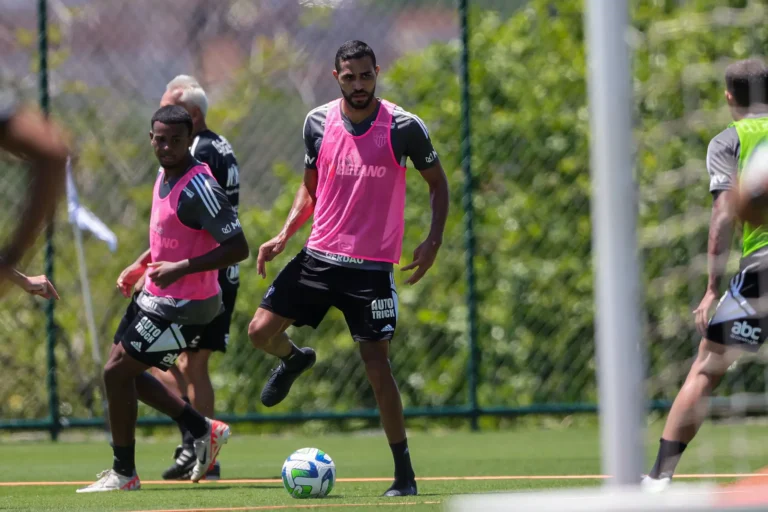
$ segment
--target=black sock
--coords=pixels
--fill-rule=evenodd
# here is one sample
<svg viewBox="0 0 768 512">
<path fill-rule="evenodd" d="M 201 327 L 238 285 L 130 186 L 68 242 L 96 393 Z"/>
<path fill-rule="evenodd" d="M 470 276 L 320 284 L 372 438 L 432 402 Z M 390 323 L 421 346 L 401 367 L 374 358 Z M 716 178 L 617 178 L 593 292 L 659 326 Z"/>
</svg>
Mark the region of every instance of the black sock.
<svg viewBox="0 0 768 512">
<path fill-rule="evenodd" d="M 670 441 L 660 438 L 660 445 L 656 461 L 653 467 L 649 473 L 649 477 L 657 479 L 667 477 L 671 478 L 682 455 L 688 444 L 676 441 Z"/>
<path fill-rule="evenodd" d="M 135 472 L 135 442 L 127 446 L 119 446 L 113 445 L 113 470 L 121 475 L 128 477 L 132 477 Z"/>
<path fill-rule="evenodd" d="M 291 341 L 291 352 L 287 356 L 280 358 L 285 364 L 286 368 L 290 370 L 302 365 L 304 361 L 305 354 Z"/>
<path fill-rule="evenodd" d="M 177 421 L 177 425 L 181 434 L 182 438 L 182 445 L 186 447 L 186 441 L 187 437 L 192 437 L 185 425 L 179 421 Z M 187 396 L 183 396 L 182 399 L 186 404 L 192 404 Z"/>
<path fill-rule="evenodd" d="M 173 419 L 190 432 L 194 439 L 200 438 L 206 434 L 208 430 L 208 425 L 204 416 L 203 416 L 188 404 L 186 404 L 180 416 Z"/>
<path fill-rule="evenodd" d="M 182 438 L 182 447 L 188 449 L 192 450 L 194 453 L 194 446 L 195 436 L 186 428 Z"/>
<path fill-rule="evenodd" d="M 404 483 L 413 481 L 415 478 L 415 474 L 411 464 L 410 453 L 408 447 L 407 438 L 401 442 L 394 444 L 390 444 L 394 460 L 395 468 L 395 479 L 396 483 Z"/>
</svg>

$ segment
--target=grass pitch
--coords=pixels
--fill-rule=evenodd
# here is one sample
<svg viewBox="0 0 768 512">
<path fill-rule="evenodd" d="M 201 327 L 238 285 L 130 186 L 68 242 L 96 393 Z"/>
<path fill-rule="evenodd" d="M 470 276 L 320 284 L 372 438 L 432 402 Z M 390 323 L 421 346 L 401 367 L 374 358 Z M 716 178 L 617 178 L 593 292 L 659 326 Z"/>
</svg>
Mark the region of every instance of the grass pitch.
<svg viewBox="0 0 768 512">
<path fill-rule="evenodd" d="M 595 427 L 545 428 L 521 428 L 498 432 L 419 432 L 410 434 L 409 442 L 419 482 L 420 496 L 397 499 L 380 497 L 390 483 L 393 470 L 391 456 L 383 435 L 261 436 L 237 436 L 238 425 L 233 425 L 233 436 L 220 455 L 223 481 L 198 484 L 160 482 L 160 474 L 170 463 L 176 437 L 137 440 L 137 466 L 143 487 L 141 491 L 77 495 L 74 489 L 94 481 L 98 472 L 111 466 L 111 450 L 104 440 L 45 442 L 20 441 L 10 437 L 0 443 L 0 510 L 59 511 L 133 511 L 326 510 L 330 511 L 373 510 L 439 510 L 450 496 L 458 494 L 599 485 L 600 467 L 598 432 Z M 751 473 L 768 464 L 768 425 L 714 425 L 708 424 L 686 453 L 678 470 L 680 477 L 714 479 L 723 483 L 737 479 L 736 474 Z M 338 481 L 330 497 L 318 500 L 293 500 L 282 487 L 279 473 L 284 459 L 296 448 L 314 446 L 327 451 L 336 462 Z M 652 463 L 661 424 L 650 428 L 648 462 Z"/>
</svg>

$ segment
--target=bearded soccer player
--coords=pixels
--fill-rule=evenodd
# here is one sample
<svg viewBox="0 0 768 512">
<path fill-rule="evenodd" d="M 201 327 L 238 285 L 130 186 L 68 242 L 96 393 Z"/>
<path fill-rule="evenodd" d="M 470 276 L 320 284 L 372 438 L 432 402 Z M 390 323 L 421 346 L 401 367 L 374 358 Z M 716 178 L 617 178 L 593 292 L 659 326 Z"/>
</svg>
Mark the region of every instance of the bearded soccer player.
<svg viewBox="0 0 768 512">
<path fill-rule="evenodd" d="M 230 325 L 239 286 L 239 265 L 235 264 L 219 271 L 218 283 L 222 290 L 223 311 L 210 322 L 196 338 L 191 341 L 188 351 L 182 353 L 176 363 L 168 372 L 154 371 L 155 376 L 172 389 L 177 390 L 181 397 L 204 415 L 210 417 L 214 416 L 214 392 L 209 373 L 209 360 L 213 352 L 226 352 L 229 338 Z M 206 122 L 208 99 L 204 89 L 194 78 L 186 75 L 179 75 L 169 82 L 161 101 L 161 106 L 176 105 L 186 108 L 193 121 L 193 141 L 190 151 L 197 160 L 206 164 L 236 213 L 239 203 L 239 169 L 232 147 L 226 139 L 209 129 Z M 174 463 L 161 475 L 165 479 L 188 480 L 195 463 L 194 438 L 180 423 L 182 442 L 176 449 L 173 457 Z M 216 459 L 207 474 L 206 479 L 219 479 L 221 475 L 220 463 Z"/>
<path fill-rule="evenodd" d="M 650 491 L 661 491 L 669 485 L 683 452 L 694 437 L 706 417 L 708 399 L 732 363 L 745 351 L 756 352 L 768 336 L 768 311 L 764 303 L 768 295 L 768 231 L 765 226 L 743 224 L 740 270 L 733 278 L 710 319 L 709 314 L 720 292 L 735 223 L 734 206 L 738 191 L 737 186 L 744 166 L 757 146 L 768 138 L 768 67 L 759 59 L 749 59 L 730 64 L 725 73 L 725 98 L 735 121 L 710 141 L 707 154 L 707 166 L 710 177 L 710 189 L 714 199 L 709 232 L 708 255 L 708 286 L 702 301 L 694 312 L 696 325 L 703 337 L 694 363 L 670 410 L 662 436 L 656 462 L 642 482 L 644 488 Z"/>
<path fill-rule="evenodd" d="M 12 282 L 28 293 L 46 298 L 58 298 L 57 292 L 46 276 L 27 276 L 13 268 L 32 244 L 46 221 L 52 216 L 64 188 L 65 165 L 67 156 L 67 148 L 58 129 L 41 115 L 34 111 L 18 107 L 12 93 L 0 90 L 0 148 L 27 161 L 30 165 L 31 180 L 26 193 L 25 203 L 12 239 L 4 248 L 0 249 L 0 284 L 5 280 Z"/>
<path fill-rule="evenodd" d="M 304 249 L 281 271 L 264 297 L 249 326 L 249 335 L 255 347 L 281 359 L 260 395 L 264 406 L 274 407 L 286 397 L 294 380 L 314 364 L 317 356 L 311 348 L 297 348 L 284 332 L 289 325 L 318 327 L 331 305 L 342 311 L 354 341 L 358 343 L 361 357 L 378 404 L 381 420 L 394 457 L 395 480 L 384 496 L 417 495 L 417 487 L 407 442 L 401 398 L 389 363 L 390 342 L 396 329 L 398 310 L 392 267 L 400 261 L 404 224 L 406 158 L 410 158 L 430 189 L 432 221 L 426 240 L 415 249 L 413 262 L 401 270 L 416 270 L 405 283 L 416 284 L 434 263 L 442 238 L 448 210 L 448 183 L 423 122 L 418 117 L 374 95 L 379 70 L 373 50 L 361 41 L 348 41 L 337 51 L 333 75 L 341 88 L 342 98 L 312 110 L 306 118 L 304 132 L 306 150 L 304 179 L 282 232 L 260 247 L 257 261 L 258 273 L 266 278 L 266 263 L 282 252 L 288 239 L 314 214 L 312 231 Z"/>
<path fill-rule="evenodd" d="M 113 467 L 99 475 L 99 481 L 77 492 L 93 492 L 140 489 L 140 483 L 135 466 L 135 432 L 138 399 L 173 418 L 193 434 L 196 460 L 191 476 L 193 483 L 202 479 L 230 434 L 229 426 L 219 421 L 206 418 L 145 370 L 154 367 L 166 371 L 222 308 L 221 290 L 218 283 L 218 270 L 240 262 L 248 256 L 248 246 L 236 214 L 205 164 L 200 163 L 188 152 L 192 142 L 192 119 L 184 107 L 167 106 L 159 109 L 151 120 L 150 141 L 162 168 L 155 183 L 149 231 L 150 248 L 120 274 L 116 285 L 126 297 L 130 296 L 137 280 L 146 273 L 146 283 L 139 296 L 133 299 L 115 335 L 115 343 L 104 371 L 113 441 Z"/>
</svg>

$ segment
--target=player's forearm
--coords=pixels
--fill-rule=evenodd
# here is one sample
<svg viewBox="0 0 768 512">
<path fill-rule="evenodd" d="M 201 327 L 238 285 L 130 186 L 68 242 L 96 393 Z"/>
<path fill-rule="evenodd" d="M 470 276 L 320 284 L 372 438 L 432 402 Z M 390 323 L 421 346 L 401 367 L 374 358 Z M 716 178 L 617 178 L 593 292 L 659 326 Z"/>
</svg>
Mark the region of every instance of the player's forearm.
<svg viewBox="0 0 768 512">
<path fill-rule="evenodd" d="M 151 251 L 152 250 L 148 249 L 140 255 L 135 261 L 136 266 L 137 265 L 146 267 L 151 261 Z"/>
<path fill-rule="evenodd" d="M 442 243 L 444 229 L 446 224 L 449 208 L 449 190 L 447 180 L 439 180 L 436 184 L 430 186 L 430 200 L 432 212 L 431 224 L 428 239 L 440 244 Z"/>
<path fill-rule="evenodd" d="M 16 264 L 27 249 L 32 246 L 43 226 L 52 219 L 60 191 L 62 187 L 56 182 L 62 177 L 47 171 L 53 170 L 54 165 L 51 161 L 37 165 L 33 165 L 25 202 L 19 217 L 19 222 L 13 237 L 4 254 L 4 259 L 10 264 Z"/>
<path fill-rule="evenodd" d="M 282 230 L 279 235 L 284 240 L 291 238 L 311 217 L 314 211 L 315 203 L 315 199 L 303 183 L 297 193 L 287 219 Z"/>
<path fill-rule="evenodd" d="M 720 286 L 722 279 L 725 274 L 730 248 L 735 220 L 734 215 L 727 203 L 726 197 L 720 196 L 716 201 L 713 207 L 710 224 L 708 243 L 708 290 L 712 291 L 719 295 Z"/>
<path fill-rule="evenodd" d="M 4 250 L 2 256 L 6 264 L 12 266 L 20 260 L 22 255 L 33 243 L 43 225 L 51 219 L 65 183 L 65 167 L 67 155 L 67 148 L 56 129 L 47 123 L 39 114 L 29 111 L 22 111 L 12 118 L 4 129 L 0 141 L 0 147 L 26 160 L 30 164 L 29 180 L 24 204 L 19 216 L 19 222 L 10 243 Z"/>
<path fill-rule="evenodd" d="M 27 276 L 13 268 L 9 274 L 9 280 L 14 284 L 20 287 L 24 288 L 28 279 Z"/>
<path fill-rule="evenodd" d="M 227 240 L 223 243 L 213 250 L 203 255 L 180 262 L 183 269 L 185 269 L 185 274 L 190 274 L 221 269 L 238 263 L 249 257 L 249 248 L 248 243 L 244 235 L 241 233 Z"/>
</svg>

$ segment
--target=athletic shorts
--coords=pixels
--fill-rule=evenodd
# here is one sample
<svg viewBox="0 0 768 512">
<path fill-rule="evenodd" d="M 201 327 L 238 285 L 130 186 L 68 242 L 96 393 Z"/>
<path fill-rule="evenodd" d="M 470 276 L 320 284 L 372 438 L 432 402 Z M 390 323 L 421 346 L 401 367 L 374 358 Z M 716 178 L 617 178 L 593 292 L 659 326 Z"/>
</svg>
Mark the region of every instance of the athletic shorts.
<svg viewBox="0 0 768 512">
<path fill-rule="evenodd" d="M 260 306 L 280 316 L 294 320 L 294 326 L 310 326 L 317 329 L 330 307 L 335 307 L 343 313 L 353 339 L 357 342 L 391 340 L 396 328 L 398 312 L 398 299 L 392 273 L 387 271 L 357 269 L 336 265 L 319 260 L 302 250 L 280 273 L 267 291 Z"/>
<path fill-rule="evenodd" d="M 768 269 L 761 269 L 754 264 L 743 268 L 731 279 L 728 289 L 722 297 L 708 325 L 706 338 L 714 342 L 729 346 L 737 346 L 749 351 L 757 351 L 765 341 L 768 334 Z"/>
<path fill-rule="evenodd" d="M 201 334 L 190 342 L 189 347 L 189 351 L 198 351 L 202 349 L 221 352 L 225 353 L 228 345 L 230 326 L 238 291 L 238 286 L 225 285 L 221 282 L 222 292 L 222 299 L 224 310 L 209 323 L 204 326 Z"/>
<path fill-rule="evenodd" d="M 126 352 L 139 361 L 147 365 L 166 371 L 173 365 L 181 352 L 188 349 L 189 342 L 199 336 L 205 325 L 182 325 L 174 323 L 140 309 L 133 298 L 119 325 L 114 337 L 114 344 L 121 343 Z"/>
</svg>

